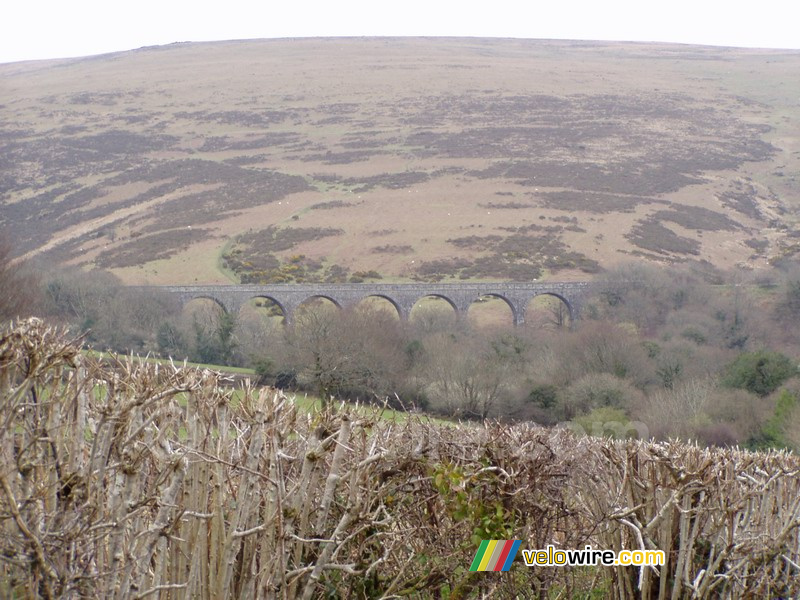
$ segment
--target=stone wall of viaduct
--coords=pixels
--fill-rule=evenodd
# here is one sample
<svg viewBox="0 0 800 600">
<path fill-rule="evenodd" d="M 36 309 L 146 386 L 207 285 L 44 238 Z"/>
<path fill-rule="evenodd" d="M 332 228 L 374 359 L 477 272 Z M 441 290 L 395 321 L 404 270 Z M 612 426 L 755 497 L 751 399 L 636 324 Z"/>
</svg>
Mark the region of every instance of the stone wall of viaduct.
<svg viewBox="0 0 800 600">
<path fill-rule="evenodd" d="M 591 282 L 550 282 L 508 283 L 496 282 L 492 283 L 460 283 L 420 284 L 416 283 L 336 284 L 213 285 L 169 286 L 154 286 L 141 289 L 158 289 L 176 295 L 183 304 L 195 299 L 205 298 L 218 302 L 227 312 L 237 313 L 245 303 L 254 298 L 267 298 L 276 303 L 282 310 L 287 323 L 291 322 L 298 306 L 305 301 L 314 298 L 325 297 L 340 307 L 352 306 L 368 297 L 380 297 L 389 301 L 396 309 L 402 319 L 407 320 L 414 305 L 423 297 L 434 296 L 446 300 L 459 315 L 465 315 L 472 303 L 484 296 L 492 296 L 504 300 L 510 308 L 515 326 L 524 323 L 526 306 L 531 299 L 542 294 L 554 296 L 564 302 L 573 321 L 579 319 L 583 302 L 591 287 Z"/>
</svg>

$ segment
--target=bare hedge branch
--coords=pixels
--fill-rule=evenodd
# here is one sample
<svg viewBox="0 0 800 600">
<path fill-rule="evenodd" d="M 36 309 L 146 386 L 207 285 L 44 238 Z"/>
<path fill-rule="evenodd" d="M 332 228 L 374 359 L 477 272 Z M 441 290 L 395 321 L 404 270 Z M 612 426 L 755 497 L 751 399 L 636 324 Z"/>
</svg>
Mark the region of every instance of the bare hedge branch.
<svg viewBox="0 0 800 600">
<path fill-rule="evenodd" d="M 800 593 L 800 462 L 793 453 L 706 449 L 687 444 L 600 440 L 529 425 L 436 425 L 412 419 L 403 423 L 381 420 L 376 412 L 330 408 L 311 414 L 300 412 L 277 390 L 246 386 L 233 391 L 215 373 L 119 359 L 102 362 L 80 354 L 79 345 L 33 318 L 17 323 L 0 338 L 0 597 L 119 598 L 360 598 L 439 597 L 541 597 L 598 592 L 617 598 L 789 597 Z M 665 550 L 668 564 L 660 567 L 527 568 L 519 558 L 509 573 L 469 573 L 468 568 L 481 539 L 523 539 L 523 548 L 580 548 Z"/>
</svg>

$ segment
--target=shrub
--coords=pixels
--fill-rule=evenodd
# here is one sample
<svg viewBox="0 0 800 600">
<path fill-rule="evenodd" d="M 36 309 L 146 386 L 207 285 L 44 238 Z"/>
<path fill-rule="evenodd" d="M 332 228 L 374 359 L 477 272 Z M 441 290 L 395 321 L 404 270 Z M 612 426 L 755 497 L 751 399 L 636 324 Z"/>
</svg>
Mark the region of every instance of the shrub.
<svg viewBox="0 0 800 600">
<path fill-rule="evenodd" d="M 625 439 L 630 437 L 634 437 L 635 431 L 631 424 L 630 420 L 622 409 L 609 406 L 596 408 L 589 413 L 578 417 L 574 421 L 575 425 L 579 426 L 581 431 L 589 435 L 597 437 L 608 437 L 616 439 Z"/>
<path fill-rule="evenodd" d="M 736 443 L 743 443 L 747 440 L 759 434 L 763 425 L 770 417 L 772 408 L 753 394 L 744 390 L 733 389 L 723 387 L 712 390 L 706 408 L 709 419 L 716 424 L 724 424 L 730 426 L 735 433 Z M 720 443 L 723 439 L 713 437 L 714 430 L 701 428 L 697 430 L 700 441 L 716 445 L 725 445 Z M 715 431 L 722 435 L 720 429 Z"/>
<path fill-rule="evenodd" d="M 290 370 L 285 370 L 276 374 L 274 384 L 277 389 L 284 390 L 290 390 L 297 387 L 297 377 L 295 372 Z"/>
<path fill-rule="evenodd" d="M 540 384 L 533 387 L 527 397 L 527 401 L 538 405 L 546 409 L 551 409 L 556 406 L 558 399 L 558 390 L 556 386 L 548 384 Z"/>
<path fill-rule="evenodd" d="M 685 329 L 681 334 L 684 338 L 694 342 L 698 345 L 703 345 L 707 343 L 707 336 L 698 328 L 694 326 L 690 326 Z"/>
<path fill-rule="evenodd" d="M 727 367 L 723 383 L 730 387 L 749 391 L 763 397 L 774 391 L 788 379 L 797 374 L 797 367 L 788 357 L 781 353 L 764 350 L 754 352 L 742 353 Z"/>
<path fill-rule="evenodd" d="M 773 415 L 766 422 L 759 433 L 748 440 L 748 446 L 752 449 L 785 448 L 791 444 L 787 438 L 787 425 L 790 434 L 792 430 L 791 425 L 792 418 L 797 416 L 796 410 L 798 406 L 798 396 L 785 388 L 777 398 Z"/>
<path fill-rule="evenodd" d="M 568 387 L 564 392 L 560 400 L 560 405 L 562 416 L 569 419 L 579 415 L 590 413 L 594 409 L 605 407 L 622 408 L 626 406 L 641 394 L 626 381 L 608 373 L 593 373 L 586 375 Z"/>
<path fill-rule="evenodd" d="M 697 433 L 698 439 L 707 446 L 726 447 L 731 447 L 735 445 L 740 441 L 734 426 L 728 423 L 714 423 L 698 428 Z"/>
<path fill-rule="evenodd" d="M 271 359 L 267 357 L 261 357 L 254 360 L 252 366 L 255 372 L 257 385 L 269 385 L 273 378 L 275 365 Z"/>
</svg>

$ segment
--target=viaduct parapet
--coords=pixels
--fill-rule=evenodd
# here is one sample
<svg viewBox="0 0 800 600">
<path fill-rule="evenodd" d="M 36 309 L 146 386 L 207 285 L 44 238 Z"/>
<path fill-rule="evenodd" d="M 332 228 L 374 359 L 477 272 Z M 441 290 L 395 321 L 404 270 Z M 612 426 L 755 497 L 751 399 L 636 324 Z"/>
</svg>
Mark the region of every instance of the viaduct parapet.
<svg viewBox="0 0 800 600">
<path fill-rule="evenodd" d="M 501 299 L 510 307 L 515 325 L 524 324 L 526 307 L 533 298 L 540 295 L 549 295 L 559 298 L 566 306 L 572 321 L 579 320 L 583 302 L 592 286 L 592 282 L 547 282 L 514 283 L 492 282 L 470 283 L 424 283 L 295 284 L 237 285 L 140 286 L 140 289 L 158 289 L 177 296 L 182 304 L 201 298 L 213 300 L 228 312 L 237 313 L 250 299 L 263 298 L 275 302 L 281 309 L 287 323 L 292 322 L 296 308 L 305 301 L 315 298 L 326 298 L 340 307 L 352 306 L 369 297 L 382 297 L 393 305 L 402 319 L 407 320 L 414 305 L 424 297 L 438 297 L 448 302 L 458 315 L 465 315 L 472 303 L 482 297 L 489 296 Z"/>
</svg>

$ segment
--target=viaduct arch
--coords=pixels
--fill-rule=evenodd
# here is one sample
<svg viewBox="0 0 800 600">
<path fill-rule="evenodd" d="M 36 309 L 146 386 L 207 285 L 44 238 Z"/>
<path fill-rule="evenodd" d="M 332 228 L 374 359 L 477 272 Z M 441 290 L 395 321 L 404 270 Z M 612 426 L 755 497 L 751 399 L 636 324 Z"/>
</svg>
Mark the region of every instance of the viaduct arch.
<svg viewBox="0 0 800 600">
<path fill-rule="evenodd" d="M 377 296 L 388 300 L 397 310 L 401 319 L 408 320 L 413 306 L 421 299 L 428 296 L 438 296 L 449 302 L 455 308 L 457 315 L 466 315 L 471 304 L 482 296 L 493 296 L 503 300 L 510 306 L 515 326 L 524 323 L 526 307 L 529 301 L 539 295 L 551 295 L 560 299 L 566 306 L 572 321 L 579 320 L 583 303 L 593 285 L 590 281 L 577 282 L 539 282 L 507 283 L 501 282 L 420 284 L 416 283 L 332 284 L 206 285 L 171 286 L 136 286 L 142 289 L 156 289 L 175 295 L 183 305 L 192 300 L 203 298 L 214 300 L 229 312 L 236 313 L 250 300 L 256 298 L 270 299 L 283 310 L 286 323 L 291 323 L 296 309 L 302 302 L 315 297 L 324 297 L 341 307 L 352 306 L 369 297 Z"/>
</svg>

